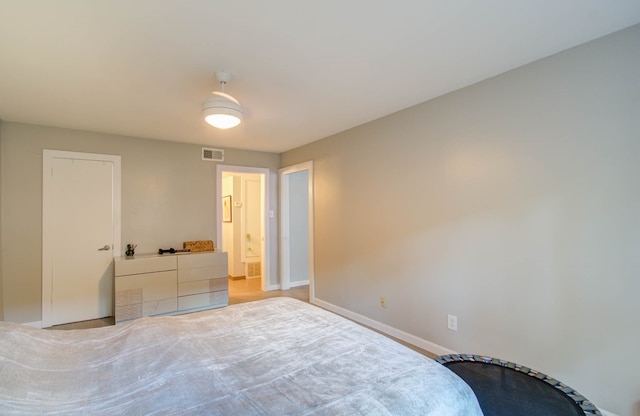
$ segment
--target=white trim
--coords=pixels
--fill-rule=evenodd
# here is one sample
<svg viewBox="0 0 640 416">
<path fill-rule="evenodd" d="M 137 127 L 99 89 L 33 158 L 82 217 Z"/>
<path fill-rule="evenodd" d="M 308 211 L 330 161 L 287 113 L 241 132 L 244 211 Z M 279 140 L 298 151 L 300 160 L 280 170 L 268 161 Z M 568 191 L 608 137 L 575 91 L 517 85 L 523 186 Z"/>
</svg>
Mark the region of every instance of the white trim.
<svg viewBox="0 0 640 416">
<path fill-rule="evenodd" d="M 261 176 L 261 211 L 263 215 L 262 226 L 263 243 L 261 246 L 261 254 L 262 258 L 261 267 L 261 289 L 264 291 L 275 290 L 268 283 L 270 280 L 270 268 L 271 260 L 270 255 L 271 251 L 269 218 L 270 206 L 270 170 L 266 168 L 250 167 L 218 164 L 216 168 L 216 234 L 216 247 L 222 248 L 222 178 L 223 172 L 241 173 L 250 174 L 257 174 Z"/>
<path fill-rule="evenodd" d="M 443 355 L 456 354 L 456 352 L 434 343 L 397 329 L 359 314 L 318 299 L 314 299 L 311 303 L 321 307 L 342 316 L 391 336 L 428 351 L 437 355 Z"/>
<path fill-rule="evenodd" d="M 279 172 L 280 206 L 280 230 L 279 234 L 280 238 L 280 262 L 279 260 L 280 268 L 280 281 L 282 290 L 288 290 L 290 287 L 290 256 L 290 244 L 287 243 L 290 236 L 290 221 L 289 186 L 289 179 L 287 174 L 281 168 Z"/>
<path fill-rule="evenodd" d="M 21 324 L 24 325 L 36 328 L 43 328 L 42 323 L 42 321 L 37 321 L 33 322 L 23 323 Z"/>
<path fill-rule="evenodd" d="M 52 276 L 53 252 L 52 234 L 53 220 L 51 216 L 53 212 L 53 190 L 51 173 L 54 159 L 70 159 L 112 162 L 113 166 L 113 245 L 112 254 L 121 253 L 121 156 L 52 150 L 43 149 L 42 220 L 42 294 L 41 327 L 51 327 L 52 309 L 51 297 L 52 293 Z"/>
<path fill-rule="evenodd" d="M 298 164 L 283 168 L 279 170 L 280 182 L 280 205 L 281 209 L 280 222 L 280 279 L 282 290 L 286 290 L 290 288 L 309 284 L 309 297 L 312 302 L 315 298 L 314 233 L 314 186 L 313 161 L 307 161 Z M 287 175 L 305 170 L 308 171 L 308 210 L 309 224 L 308 228 L 309 242 L 309 280 L 292 283 L 290 279 L 290 248 L 288 241 L 290 232 L 289 215 L 289 179 Z"/>
<path fill-rule="evenodd" d="M 430 352 L 439 356 L 444 355 L 457 354 L 457 352 L 397 329 L 359 314 L 318 299 L 313 299 L 310 303 L 323 308 L 366 326 L 377 330 L 381 332 Z M 603 416 L 619 416 L 614 413 L 598 407 Z"/>
</svg>

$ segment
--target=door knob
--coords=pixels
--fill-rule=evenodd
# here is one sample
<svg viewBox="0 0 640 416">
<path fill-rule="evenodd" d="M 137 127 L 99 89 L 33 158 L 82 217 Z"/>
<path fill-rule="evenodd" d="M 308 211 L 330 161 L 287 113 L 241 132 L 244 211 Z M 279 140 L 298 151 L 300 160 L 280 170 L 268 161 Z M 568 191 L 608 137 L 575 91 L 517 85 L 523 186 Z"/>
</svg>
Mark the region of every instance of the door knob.
<svg viewBox="0 0 640 416">
<path fill-rule="evenodd" d="M 98 251 L 106 251 L 110 250 L 110 246 L 108 245 L 107 245 L 103 246 L 104 247 L 98 249 Z"/>
</svg>

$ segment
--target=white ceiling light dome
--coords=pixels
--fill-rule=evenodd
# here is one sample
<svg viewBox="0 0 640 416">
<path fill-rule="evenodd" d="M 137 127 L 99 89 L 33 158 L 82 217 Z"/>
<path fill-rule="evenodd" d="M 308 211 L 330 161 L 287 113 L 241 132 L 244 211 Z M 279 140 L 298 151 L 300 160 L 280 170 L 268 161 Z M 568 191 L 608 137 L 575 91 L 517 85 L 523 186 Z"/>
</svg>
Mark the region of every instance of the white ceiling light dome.
<svg viewBox="0 0 640 416">
<path fill-rule="evenodd" d="M 240 123 L 243 116 L 243 111 L 238 101 L 234 98 L 226 93 L 214 91 L 213 96 L 205 101 L 202 107 L 202 113 L 207 123 L 215 127 L 223 129 L 235 127 Z"/>
<path fill-rule="evenodd" d="M 240 124 L 243 117 L 243 111 L 239 101 L 224 92 L 224 87 L 231 78 L 231 74 L 222 70 L 216 72 L 216 77 L 220 83 L 222 91 L 212 91 L 213 96 L 205 101 L 202 106 L 202 114 L 207 123 L 217 128 L 224 129 L 232 128 Z"/>
</svg>

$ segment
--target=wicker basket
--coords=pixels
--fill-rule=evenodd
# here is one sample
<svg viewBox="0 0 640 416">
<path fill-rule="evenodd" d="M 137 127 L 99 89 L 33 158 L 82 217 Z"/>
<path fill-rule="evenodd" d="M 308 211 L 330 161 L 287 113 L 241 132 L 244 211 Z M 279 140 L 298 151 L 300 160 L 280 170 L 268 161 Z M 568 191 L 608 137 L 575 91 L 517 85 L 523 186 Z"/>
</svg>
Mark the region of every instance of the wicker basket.
<svg viewBox="0 0 640 416">
<path fill-rule="evenodd" d="M 215 250 L 214 246 L 213 241 L 209 240 L 201 240 L 197 241 L 183 242 L 183 249 L 190 249 L 191 252 L 196 252 L 213 251 Z"/>
</svg>

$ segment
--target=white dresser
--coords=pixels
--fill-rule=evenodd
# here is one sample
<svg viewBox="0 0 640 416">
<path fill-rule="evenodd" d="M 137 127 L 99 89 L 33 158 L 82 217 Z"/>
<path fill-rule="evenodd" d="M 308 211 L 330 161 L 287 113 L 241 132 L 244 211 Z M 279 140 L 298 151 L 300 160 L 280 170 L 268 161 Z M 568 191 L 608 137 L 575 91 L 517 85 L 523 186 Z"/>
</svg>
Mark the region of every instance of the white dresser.
<svg viewBox="0 0 640 416">
<path fill-rule="evenodd" d="M 131 258 L 121 257 L 115 259 L 115 319 L 117 323 L 145 316 L 182 313 L 224 306 L 228 306 L 228 279 L 227 252 L 203 252 L 202 253 L 151 255 L 136 256 Z"/>
</svg>

